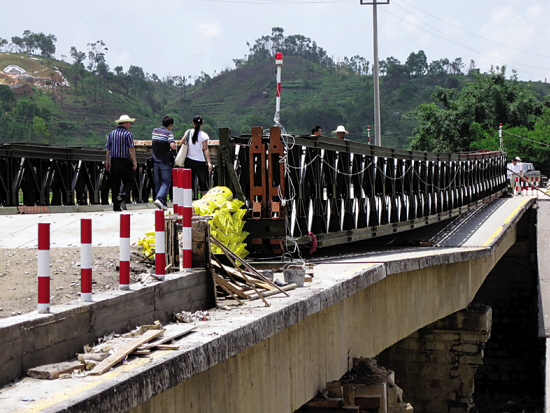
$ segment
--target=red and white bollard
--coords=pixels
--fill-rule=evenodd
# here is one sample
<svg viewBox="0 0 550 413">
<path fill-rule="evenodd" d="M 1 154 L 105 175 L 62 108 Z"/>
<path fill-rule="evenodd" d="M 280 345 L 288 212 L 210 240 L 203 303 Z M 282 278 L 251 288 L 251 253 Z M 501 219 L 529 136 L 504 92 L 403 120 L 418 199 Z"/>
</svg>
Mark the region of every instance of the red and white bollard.
<svg viewBox="0 0 550 413">
<path fill-rule="evenodd" d="M 180 190 L 178 168 L 173 168 L 172 171 L 172 192 L 173 208 L 173 212 L 174 214 L 178 214 L 179 210 L 179 206 L 181 202 L 180 199 Z"/>
<path fill-rule="evenodd" d="M 519 177 L 516 176 L 516 180 L 515 189 L 516 194 L 519 194 L 520 192 L 520 188 Z"/>
<path fill-rule="evenodd" d="M 38 300 L 38 313 L 42 314 L 46 314 L 50 312 L 50 223 L 39 223 L 38 226 Z"/>
<path fill-rule="evenodd" d="M 158 209 L 155 213 L 155 274 L 159 280 L 165 280 L 165 261 L 166 263 L 165 254 L 165 230 L 164 211 Z"/>
<path fill-rule="evenodd" d="M 92 219 L 81 219 L 81 300 L 87 302 L 92 302 Z"/>
<path fill-rule="evenodd" d="M 181 209 L 182 213 L 182 251 L 181 270 L 192 270 L 192 171 L 189 169 L 183 169 L 183 179 L 179 181 L 183 188 L 183 201 Z"/>
<path fill-rule="evenodd" d="M 119 259 L 119 288 L 122 290 L 130 290 L 130 214 L 120 214 L 120 236 Z"/>
</svg>

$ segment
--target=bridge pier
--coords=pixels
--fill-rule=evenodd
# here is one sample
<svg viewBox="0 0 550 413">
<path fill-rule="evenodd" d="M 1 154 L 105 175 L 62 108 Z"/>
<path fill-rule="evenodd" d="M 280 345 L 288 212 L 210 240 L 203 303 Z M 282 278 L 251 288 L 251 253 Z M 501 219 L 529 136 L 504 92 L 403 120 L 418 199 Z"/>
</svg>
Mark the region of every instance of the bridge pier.
<svg viewBox="0 0 550 413">
<path fill-rule="evenodd" d="M 377 358 L 379 364 L 395 372 L 396 384 L 403 389 L 404 399 L 412 405 L 415 413 L 463 413 L 473 411 L 474 403 L 474 378 L 478 366 L 483 363 L 483 350 L 491 332 L 492 309 L 488 306 L 474 305 L 450 315 L 421 329 L 382 352 Z"/>
</svg>

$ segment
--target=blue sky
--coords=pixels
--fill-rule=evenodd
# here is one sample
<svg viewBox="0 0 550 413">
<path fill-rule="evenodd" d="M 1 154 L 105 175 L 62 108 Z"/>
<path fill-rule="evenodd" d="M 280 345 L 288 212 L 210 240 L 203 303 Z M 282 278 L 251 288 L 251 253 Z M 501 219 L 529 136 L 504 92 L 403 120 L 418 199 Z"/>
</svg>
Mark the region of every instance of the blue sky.
<svg viewBox="0 0 550 413">
<path fill-rule="evenodd" d="M 74 46 L 81 51 L 87 51 L 87 44 L 102 39 L 109 49 L 106 58 L 111 69 L 121 64 L 126 72 L 130 65 L 141 66 L 145 72 L 163 77 L 170 75 L 196 76 L 203 72 L 213 75 L 215 71 L 232 68 L 234 58 L 242 58 L 248 51 L 247 42 L 252 43 L 261 36 L 271 34 L 271 27 L 282 27 L 286 35 L 301 34 L 312 39 L 337 61 L 358 54 L 373 62 L 372 23 L 372 6 L 360 4 L 359 0 L 158 0 L 154 2 L 145 0 L 96 0 L 92 2 L 77 0 L 27 0 L 23 3 L 4 1 L 0 18 L 0 38 L 20 37 L 25 29 L 57 36 L 57 58 L 64 54 L 70 62 L 70 47 Z M 550 26 L 547 22 L 550 11 L 550 1 L 484 0 L 449 1 L 445 0 L 391 0 L 390 4 L 378 5 L 379 60 L 392 56 L 404 63 L 409 53 L 424 50 L 429 62 L 442 58 L 454 59 L 460 56 L 468 68 L 471 59 L 482 72 L 488 72 L 490 67 L 506 65 L 509 76 L 515 68 L 521 80 L 545 81 L 550 78 Z"/>
</svg>

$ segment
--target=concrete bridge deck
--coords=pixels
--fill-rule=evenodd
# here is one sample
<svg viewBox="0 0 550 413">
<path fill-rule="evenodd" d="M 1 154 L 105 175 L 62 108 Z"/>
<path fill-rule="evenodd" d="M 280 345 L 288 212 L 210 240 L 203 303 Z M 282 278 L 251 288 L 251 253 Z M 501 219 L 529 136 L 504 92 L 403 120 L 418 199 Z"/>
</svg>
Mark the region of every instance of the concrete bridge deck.
<svg viewBox="0 0 550 413">
<path fill-rule="evenodd" d="M 26 378 L 0 391 L 0 411 L 19 412 L 122 412 L 126 411 L 149 412 L 261 411 L 268 412 L 295 411 L 329 381 L 340 378 L 349 368 L 352 357 L 371 357 L 422 327 L 467 306 L 488 273 L 516 239 L 516 224 L 526 210 L 535 204 L 535 197 L 515 197 L 495 201 L 454 220 L 431 236 L 436 247 L 395 249 L 350 255 L 336 259 L 321 258 L 316 260 L 314 280 L 303 288 L 291 291 L 289 297 L 275 296 L 269 299 L 271 307 L 265 307 L 261 301 L 247 302 L 244 306 L 212 310 L 212 321 L 199 323 L 196 331 L 180 341 L 181 350 L 155 353 L 150 359 L 134 360 L 101 376 L 49 381 L 42 381 Z M 6 319 L 0 326 L 5 327 L 14 320 Z"/>
</svg>

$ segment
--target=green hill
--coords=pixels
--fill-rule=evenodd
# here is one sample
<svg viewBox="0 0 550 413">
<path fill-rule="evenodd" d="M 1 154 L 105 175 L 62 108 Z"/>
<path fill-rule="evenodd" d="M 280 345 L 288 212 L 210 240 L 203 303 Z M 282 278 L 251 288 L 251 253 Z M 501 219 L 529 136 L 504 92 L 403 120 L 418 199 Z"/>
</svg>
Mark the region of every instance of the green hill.
<svg viewBox="0 0 550 413">
<path fill-rule="evenodd" d="M 201 114 L 206 120 L 205 129 L 212 137 L 216 137 L 218 128 L 229 127 L 236 134 L 249 132 L 252 126 L 268 127 L 273 124 L 275 110 L 276 76 L 274 60 L 270 57 L 242 63 L 237 69 L 226 71 L 212 78 L 204 74 L 192 84 L 187 84 L 184 78 L 158 79 L 146 75 L 141 68 L 132 66 L 126 73 L 116 67 L 114 72 L 96 69 L 93 73 L 76 64 L 21 54 L 0 53 L 0 71 L 9 65 L 18 65 L 28 73 L 24 76 L 0 74 L 0 103 L 0 142 L 33 142 L 64 146 L 88 146 L 101 147 L 105 141 L 105 135 L 115 126 L 114 121 L 124 112 L 137 119 L 132 129 L 136 139 L 150 139 L 150 133 L 166 113 L 175 118 L 175 135 L 181 136 L 195 114 Z M 281 123 L 288 133 L 307 134 L 313 125 L 320 124 L 326 135 L 343 123 L 349 131 L 352 140 L 366 141 L 366 128 L 373 125 L 373 76 L 358 73 L 345 65 L 332 65 L 292 55 L 285 57 L 282 74 Z M 384 146 L 406 148 L 416 122 L 404 116 L 407 112 L 428 101 L 437 86 L 460 89 L 464 83 L 473 80 L 468 75 L 443 73 L 415 76 L 389 70 L 381 78 L 381 110 L 382 140 Z M 541 97 L 549 94 L 549 84 L 538 83 L 531 85 Z"/>
</svg>

